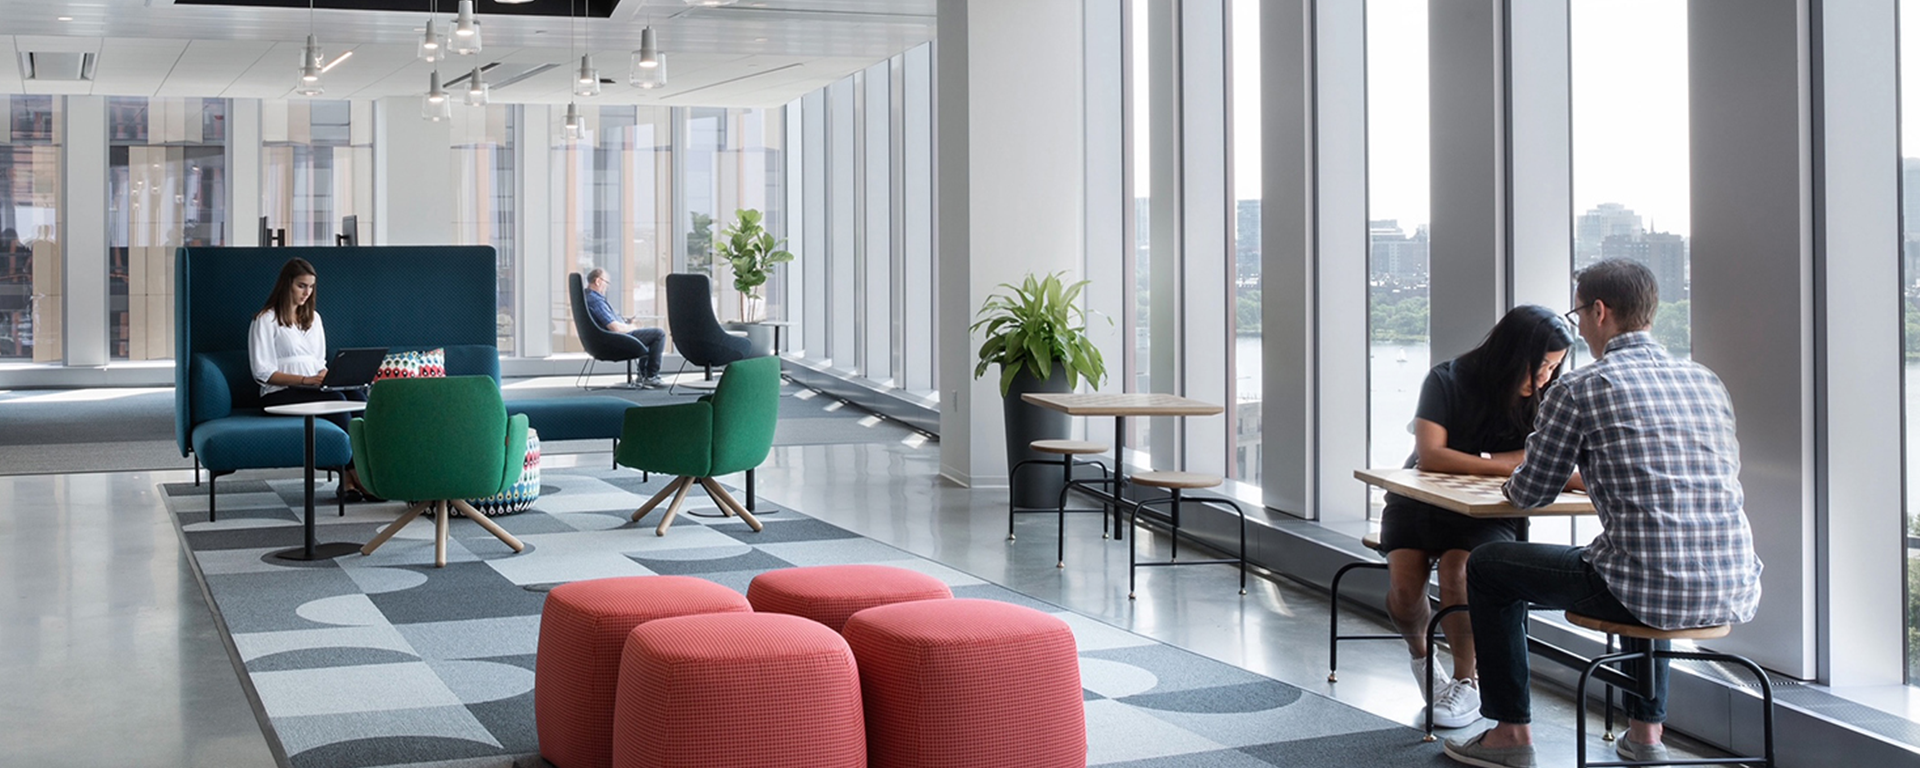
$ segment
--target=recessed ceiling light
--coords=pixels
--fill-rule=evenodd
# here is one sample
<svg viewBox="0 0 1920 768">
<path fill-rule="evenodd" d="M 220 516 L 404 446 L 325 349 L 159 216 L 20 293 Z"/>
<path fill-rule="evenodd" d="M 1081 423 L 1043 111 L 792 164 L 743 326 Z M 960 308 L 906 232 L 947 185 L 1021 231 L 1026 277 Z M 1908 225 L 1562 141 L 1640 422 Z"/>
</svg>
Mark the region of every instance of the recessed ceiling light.
<svg viewBox="0 0 1920 768">
<path fill-rule="evenodd" d="M 753 38 L 755 42 L 766 42 L 770 39 L 766 37 Z"/>
<path fill-rule="evenodd" d="M 67 16 L 61 16 L 57 17 L 57 21 L 66 22 L 74 21 L 73 17 Z"/>
</svg>

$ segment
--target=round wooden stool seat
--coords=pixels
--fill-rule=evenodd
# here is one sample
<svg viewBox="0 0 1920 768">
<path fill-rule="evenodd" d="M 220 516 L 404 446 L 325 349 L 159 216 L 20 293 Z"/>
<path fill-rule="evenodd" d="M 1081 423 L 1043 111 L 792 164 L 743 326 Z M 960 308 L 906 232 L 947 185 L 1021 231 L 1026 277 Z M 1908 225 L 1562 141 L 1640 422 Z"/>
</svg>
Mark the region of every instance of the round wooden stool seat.
<svg viewBox="0 0 1920 768">
<path fill-rule="evenodd" d="M 1362 544 L 1369 549 L 1379 551 L 1383 543 L 1379 539 L 1377 534 L 1368 534 L 1363 537 Z"/>
<path fill-rule="evenodd" d="M 1029 446 L 1032 450 L 1043 453 L 1063 455 L 1104 454 L 1108 448 L 1105 444 L 1091 441 L 1054 439 L 1032 441 Z"/>
<path fill-rule="evenodd" d="M 1638 624 L 1628 624 L 1606 621 L 1570 612 L 1565 613 L 1566 620 L 1577 626 L 1614 635 L 1652 640 L 1697 639 L 1714 639 L 1729 635 L 1730 625 L 1724 625 L 1672 630 L 1664 630 Z"/>
<path fill-rule="evenodd" d="M 1145 471 L 1128 476 L 1128 482 L 1143 486 L 1174 489 L 1184 489 L 1207 488 L 1218 486 L 1222 483 L 1222 477 L 1214 474 L 1179 471 Z"/>
</svg>

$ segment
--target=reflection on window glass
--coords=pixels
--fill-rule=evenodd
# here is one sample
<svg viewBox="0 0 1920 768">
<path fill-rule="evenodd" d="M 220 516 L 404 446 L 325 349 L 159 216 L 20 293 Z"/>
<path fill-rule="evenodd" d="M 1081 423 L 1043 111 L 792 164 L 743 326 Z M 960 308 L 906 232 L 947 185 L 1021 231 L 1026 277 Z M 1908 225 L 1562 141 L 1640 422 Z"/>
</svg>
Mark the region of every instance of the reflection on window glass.
<svg viewBox="0 0 1920 768">
<path fill-rule="evenodd" d="M 1572 156 L 1575 270 L 1604 258 L 1628 258 L 1646 263 L 1656 275 L 1661 302 L 1652 332 L 1675 356 L 1690 356 L 1688 241 L 1690 208 L 1687 81 L 1687 4 L 1679 0 L 1571 0 L 1570 13 Z M 1582 341 L 1579 357 L 1591 359 Z"/>
<path fill-rule="evenodd" d="M 551 345 L 556 353 L 582 350 L 571 323 L 567 273 L 605 268 L 611 283 L 607 297 L 618 314 L 635 316 L 635 325 L 658 326 L 664 322 L 664 276 L 672 270 L 671 233 L 662 231 L 661 222 L 671 221 L 670 164 L 673 110 L 664 107 L 606 106 L 581 108 L 585 129 L 578 141 L 567 142 L 556 125 L 553 131 L 551 175 L 553 259 Z M 559 110 L 551 111 L 557 124 Z"/>
<path fill-rule="evenodd" d="M 1411 426 L 1420 388 L 1429 369 L 1428 288 L 1429 154 L 1427 0 L 1368 0 L 1366 15 L 1367 78 L 1370 355 L 1369 359 L 1369 463 L 1373 466 L 1400 466 L 1413 449 Z M 1380 491 L 1374 490 L 1374 503 L 1381 503 Z"/>
<path fill-rule="evenodd" d="M 0 96 L 9 120 L 6 131 L 0 131 L 0 360 L 57 362 L 65 355 L 62 332 L 64 256 L 58 239 L 61 217 L 61 164 L 64 157 L 54 128 L 61 118 L 64 98 L 40 95 Z"/>
<path fill-rule="evenodd" d="M 266 217 L 269 230 L 285 233 L 285 245 L 333 245 L 347 215 L 356 216 L 361 244 L 369 244 L 374 227 L 372 202 L 373 162 L 370 125 L 360 127 L 363 139 L 355 144 L 354 118 L 371 121 L 371 104 L 364 104 L 358 109 L 346 101 L 298 100 L 263 102 L 263 110 L 283 113 L 263 119 L 262 144 L 262 212 Z"/>
<path fill-rule="evenodd" d="M 172 357 L 172 263 L 178 246 L 226 245 L 227 226 L 225 148 L 227 103 L 225 99 L 112 97 L 108 98 L 109 172 L 109 284 L 108 329 L 112 359 L 167 359 Z"/>
<path fill-rule="evenodd" d="M 1899 72 L 1900 92 L 1902 223 L 1901 280 L 1903 287 L 1904 332 L 1905 440 L 1907 563 L 1906 569 L 1907 677 L 1910 684 L 1920 683 L 1920 545 L 1920 474 L 1920 410 L 1920 1 L 1901 0 L 1899 7 Z"/>
<path fill-rule="evenodd" d="M 1260 91 L 1259 0 L 1234 0 L 1231 7 L 1232 161 L 1234 212 L 1233 268 L 1230 272 L 1236 299 L 1234 315 L 1235 340 L 1232 384 L 1235 405 L 1232 460 L 1228 468 L 1233 477 L 1249 483 L 1259 484 L 1261 461 L 1262 338 L 1261 333 L 1261 113 Z"/>
</svg>

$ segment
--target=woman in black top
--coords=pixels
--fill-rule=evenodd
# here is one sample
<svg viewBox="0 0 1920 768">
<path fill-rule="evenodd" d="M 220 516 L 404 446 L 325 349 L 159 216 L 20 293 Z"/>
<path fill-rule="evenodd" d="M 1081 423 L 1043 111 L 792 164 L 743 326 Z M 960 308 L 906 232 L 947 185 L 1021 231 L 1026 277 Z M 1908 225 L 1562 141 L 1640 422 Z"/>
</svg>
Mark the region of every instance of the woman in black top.
<svg viewBox="0 0 1920 768">
<path fill-rule="evenodd" d="M 1520 464 L 1542 392 L 1554 381 L 1575 338 L 1562 316 L 1541 306 L 1524 305 L 1507 312 L 1477 348 L 1433 367 L 1423 384 L 1414 420 L 1415 449 L 1406 466 L 1446 473 L 1507 476 Z M 1437 561 L 1442 605 L 1466 604 L 1465 566 L 1470 550 L 1486 542 L 1515 540 L 1519 520 L 1472 518 L 1389 492 L 1382 515 L 1380 541 L 1389 565 L 1388 611 L 1412 654 L 1412 669 L 1424 692 L 1435 696 L 1434 724 L 1441 727 L 1462 727 L 1478 720 L 1479 701 L 1470 623 L 1465 613 L 1448 616 L 1442 623 L 1455 664 L 1451 681 L 1441 676 L 1436 662 L 1436 680 L 1427 680 L 1425 628 L 1431 614 L 1427 598 L 1428 575 Z"/>
</svg>

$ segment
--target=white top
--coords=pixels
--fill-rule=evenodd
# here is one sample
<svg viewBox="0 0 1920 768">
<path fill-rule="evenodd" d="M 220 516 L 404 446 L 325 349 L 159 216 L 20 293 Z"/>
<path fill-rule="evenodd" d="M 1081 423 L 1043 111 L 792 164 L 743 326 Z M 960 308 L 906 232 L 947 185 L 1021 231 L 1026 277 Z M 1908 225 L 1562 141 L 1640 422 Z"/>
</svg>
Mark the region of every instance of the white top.
<svg viewBox="0 0 1920 768">
<path fill-rule="evenodd" d="M 339 413 L 349 413 L 363 410 L 368 406 L 365 402 L 350 400 L 324 400 L 265 407 L 264 412 L 274 415 L 301 416 L 322 416 Z"/>
<path fill-rule="evenodd" d="M 256 316 L 249 329 L 248 342 L 249 361 L 252 376 L 260 385 L 262 396 L 288 387 L 266 383 L 275 371 L 298 376 L 310 376 L 319 373 L 326 364 L 326 339 L 322 319 L 316 311 L 311 328 L 303 330 L 297 326 L 281 326 L 274 313 L 268 310 Z"/>
</svg>

